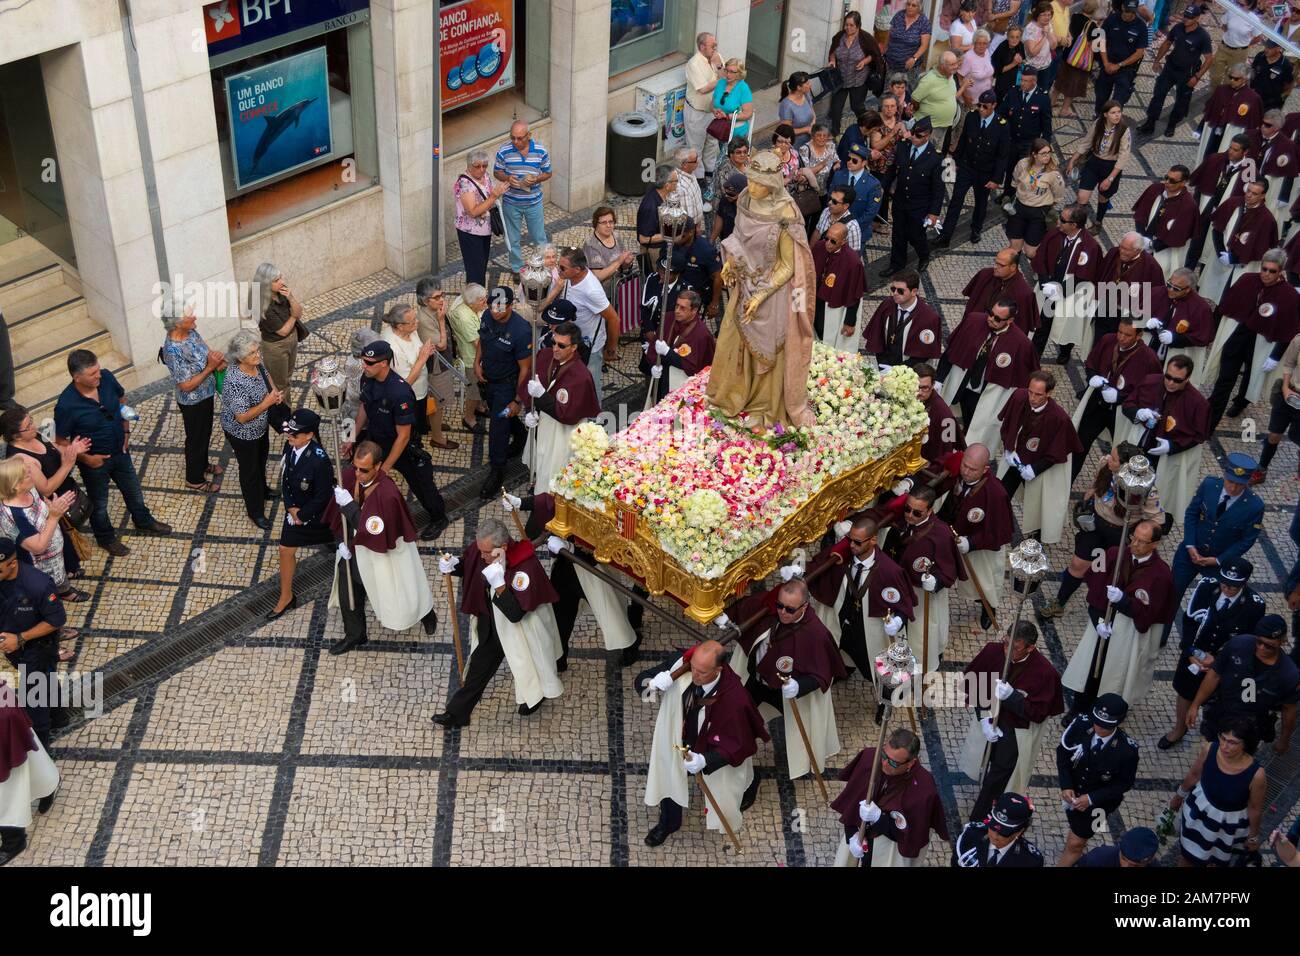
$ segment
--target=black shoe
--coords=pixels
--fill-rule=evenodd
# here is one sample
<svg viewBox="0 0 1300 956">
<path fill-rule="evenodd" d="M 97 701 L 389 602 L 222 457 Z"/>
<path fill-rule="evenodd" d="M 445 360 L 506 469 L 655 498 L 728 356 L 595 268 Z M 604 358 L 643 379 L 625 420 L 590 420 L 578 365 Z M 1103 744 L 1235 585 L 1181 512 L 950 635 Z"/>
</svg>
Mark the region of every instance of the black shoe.
<svg viewBox="0 0 1300 956">
<path fill-rule="evenodd" d="M 884 709 L 884 702 L 877 703 L 874 719 L 877 726 L 881 725 L 883 721 Z"/>
<path fill-rule="evenodd" d="M 1147 122 L 1139 126 L 1137 132 L 1141 134 L 1150 135 L 1154 133 L 1155 129 L 1155 123 Z"/>
<path fill-rule="evenodd" d="M 980 618 L 980 625 L 982 629 L 987 630 L 992 627 L 992 622 L 985 608 L 981 607 Z"/>
<path fill-rule="evenodd" d="M 648 832 L 644 839 L 645 846 L 656 847 L 662 845 L 672 833 L 676 832 L 676 829 L 671 830 L 667 828 L 662 824 L 658 823 Z"/>
<path fill-rule="evenodd" d="M 928 268 L 930 260 L 928 258 L 918 261 L 916 269 L 918 273 L 923 274 Z"/>
<path fill-rule="evenodd" d="M 59 786 L 56 785 L 55 791 L 39 800 L 37 807 L 38 813 L 42 815 L 47 814 L 54 804 L 59 791 Z"/>
<path fill-rule="evenodd" d="M 1058 346 L 1058 350 L 1055 364 L 1063 366 L 1068 364 L 1072 356 L 1072 346 Z"/>
<path fill-rule="evenodd" d="M 143 535 L 148 535 L 165 536 L 171 534 L 172 530 L 172 526 L 156 520 L 151 524 L 147 526 L 136 527 L 136 532 Z"/>
<path fill-rule="evenodd" d="M 250 520 L 255 526 L 264 531 L 270 530 L 271 526 L 269 519 L 264 516 L 258 517 L 254 517 L 250 516 Z"/>
<path fill-rule="evenodd" d="M 345 637 L 329 647 L 328 653 L 333 656 L 338 656 L 344 654 L 357 647 L 365 645 L 368 641 L 368 637 L 363 634 L 350 637 Z"/>
<path fill-rule="evenodd" d="M 1175 135 L 1176 129 L 1175 125 L 1171 124 L 1165 127 L 1164 134 L 1165 137 L 1171 137 Z"/>
<path fill-rule="evenodd" d="M 1182 738 L 1177 741 L 1170 741 L 1166 734 L 1157 741 L 1157 747 L 1161 750 L 1168 750 L 1176 746 L 1181 742 Z"/>
<path fill-rule="evenodd" d="M 468 726 L 469 722 L 468 718 L 460 718 L 448 712 L 444 712 L 434 715 L 431 719 L 434 723 L 444 727 L 452 728 Z"/>
<path fill-rule="evenodd" d="M 529 716 L 538 711 L 545 699 L 530 707 L 525 704 L 520 704 L 518 708 L 518 714 L 521 716 Z"/>
<path fill-rule="evenodd" d="M 981 232 L 978 230 L 972 230 L 970 234 L 970 243 L 976 244 L 980 242 L 981 238 Z"/>
<path fill-rule="evenodd" d="M 744 793 L 740 805 L 741 812 L 747 811 L 755 803 L 761 780 L 756 776 L 749 788 Z"/>
<path fill-rule="evenodd" d="M 479 490 L 479 498 L 483 500 L 489 500 L 497 496 L 500 492 L 503 486 L 504 480 L 504 470 L 497 468 L 492 468 L 489 473 L 484 483 Z"/>
<path fill-rule="evenodd" d="M 279 491 L 268 486 L 265 489 L 265 495 L 267 499 L 279 499 Z"/>
<path fill-rule="evenodd" d="M 24 831 L 20 831 L 20 835 L 17 841 L 9 846 L 0 850 L 0 866 L 4 866 L 25 850 L 27 846 L 27 839 Z"/>
<path fill-rule="evenodd" d="M 949 236 L 945 234 L 936 239 L 931 244 L 931 248 L 948 248 L 950 244 L 951 240 Z"/>
<path fill-rule="evenodd" d="M 275 620 L 292 610 L 296 609 L 298 605 L 295 594 L 286 606 L 279 611 L 273 610 L 267 614 L 265 620 L 268 622 Z"/>
<path fill-rule="evenodd" d="M 432 521 L 420 532 L 419 539 L 425 541 L 435 540 L 445 531 L 448 526 L 447 518 L 443 517 Z"/>
<path fill-rule="evenodd" d="M 567 653 L 556 659 L 556 673 L 563 673 L 567 671 L 568 667 L 568 659 Z"/>
<path fill-rule="evenodd" d="M 636 639 L 633 644 L 622 650 L 621 654 L 620 663 L 622 667 L 628 667 L 637 661 L 639 649 L 643 639 L 641 632 L 637 630 L 636 635 Z"/>
<path fill-rule="evenodd" d="M 1227 417 L 1233 418 L 1238 417 L 1248 408 L 1248 402 L 1240 398 L 1236 398 L 1229 406 L 1226 413 Z"/>
<path fill-rule="evenodd" d="M 424 631 L 427 636 L 431 636 L 436 633 L 438 622 L 438 618 L 435 610 L 431 610 L 422 620 L 422 624 Z"/>
<path fill-rule="evenodd" d="M 478 435 L 487 435 L 487 428 L 481 423 L 477 422 L 472 427 L 467 425 L 462 421 L 460 428 L 467 433 Z"/>
</svg>

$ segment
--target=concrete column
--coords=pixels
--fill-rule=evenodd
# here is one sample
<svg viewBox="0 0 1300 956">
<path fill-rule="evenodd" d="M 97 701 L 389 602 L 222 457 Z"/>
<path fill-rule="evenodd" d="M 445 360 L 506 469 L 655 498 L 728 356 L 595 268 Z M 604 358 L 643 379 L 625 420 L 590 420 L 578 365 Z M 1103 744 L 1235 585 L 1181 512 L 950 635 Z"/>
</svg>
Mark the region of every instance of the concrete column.
<svg viewBox="0 0 1300 956">
<path fill-rule="evenodd" d="M 746 0 L 700 0 L 697 4 L 696 33 L 707 32 L 714 34 L 718 41 L 718 50 L 724 60 L 734 57 L 745 59 L 748 41 L 750 2 Z"/>
<path fill-rule="evenodd" d="M 385 258 L 389 269 L 406 279 L 427 273 L 431 260 L 432 151 L 435 131 L 433 109 L 432 76 L 435 32 L 433 0 L 371 0 L 371 32 L 374 55 L 375 99 L 380 178 L 383 189 Z"/>
<path fill-rule="evenodd" d="M 570 212 L 598 203 L 604 195 L 609 57 L 610 0 L 554 0 L 551 6 L 551 51 L 550 84 L 551 142 L 543 142 L 550 152 L 554 175 L 550 183 L 550 201 Z"/>
<path fill-rule="evenodd" d="M 843 4 L 837 0 L 790 0 L 792 5 L 788 16 L 789 34 L 785 41 L 785 76 L 800 69 L 813 74 L 826 66 L 831 38 L 839 31 L 843 18 Z M 864 28 L 870 33 L 875 0 L 858 1 L 851 5 L 862 13 Z"/>
</svg>

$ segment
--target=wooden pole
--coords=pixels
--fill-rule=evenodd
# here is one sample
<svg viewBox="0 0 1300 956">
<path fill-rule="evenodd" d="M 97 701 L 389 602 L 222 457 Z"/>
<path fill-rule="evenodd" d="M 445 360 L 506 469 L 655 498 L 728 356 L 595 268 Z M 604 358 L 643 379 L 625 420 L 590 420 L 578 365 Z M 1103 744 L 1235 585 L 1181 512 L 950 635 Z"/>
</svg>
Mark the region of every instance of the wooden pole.
<svg viewBox="0 0 1300 956">
<path fill-rule="evenodd" d="M 870 773 L 866 796 L 867 802 L 873 802 L 873 794 L 880 770 L 880 765 L 883 758 L 883 748 L 887 735 L 893 707 L 886 699 L 884 712 L 873 764 Z M 864 820 L 859 826 L 858 835 L 859 841 L 864 850 L 864 857 L 859 859 L 857 864 L 860 868 L 870 851 L 866 842 L 867 830 L 867 825 Z"/>
<path fill-rule="evenodd" d="M 788 698 L 792 714 L 803 742 L 816 782 L 824 800 L 829 806 L 830 798 L 808 735 L 796 699 Z M 785 675 L 781 675 L 783 685 L 789 682 L 790 678 Z"/>
<path fill-rule="evenodd" d="M 984 590 L 970 563 L 967 555 L 961 552 L 961 558 L 966 571 L 975 588 L 980 601 L 991 623 L 991 628 L 997 630 L 999 626 L 996 616 L 987 598 Z M 956 540 L 960 537 L 955 530 L 950 528 Z"/>
<path fill-rule="evenodd" d="M 521 540 L 529 540 L 525 530 L 525 526 L 518 513 L 518 509 L 512 507 L 508 510 L 513 519 L 519 534 Z M 502 496 L 502 501 L 506 502 L 506 493 L 503 489 Z"/>
<path fill-rule="evenodd" d="M 463 681 L 464 677 L 465 667 L 463 656 L 460 627 L 455 598 L 454 588 L 451 574 L 443 574 L 446 586 L 453 634 L 454 646 L 459 678 Z"/>
<path fill-rule="evenodd" d="M 930 618 L 930 600 L 931 592 L 923 589 L 923 624 L 921 672 L 922 701 L 920 705 L 922 709 L 922 719 L 925 717 L 923 698 L 925 681 L 928 665 L 929 628 Z M 930 573 L 931 562 L 927 559 L 920 559 L 926 562 L 923 574 Z"/>
<path fill-rule="evenodd" d="M 743 847 L 730 823 L 720 808 L 712 792 L 704 778 L 704 772 L 694 774 L 706 800 L 716 814 L 725 831 L 738 853 L 743 853 Z M 683 760 L 690 749 L 678 744 L 678 749 L 683 752 Z"/>
</svg>

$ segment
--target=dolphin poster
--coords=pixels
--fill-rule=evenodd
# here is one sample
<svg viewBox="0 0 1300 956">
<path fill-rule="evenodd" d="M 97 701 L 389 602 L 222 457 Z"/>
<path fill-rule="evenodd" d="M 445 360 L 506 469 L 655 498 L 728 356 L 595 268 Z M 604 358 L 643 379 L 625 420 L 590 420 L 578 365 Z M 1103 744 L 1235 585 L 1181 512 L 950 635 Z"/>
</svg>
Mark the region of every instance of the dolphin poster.
<svg viewBox="0 0 1300 956">
<path fill-rule="evenodd" d="M 331 154 L 332 148 L 326 51 L 323 46 L 226 78 L 226 87 L 231 135 L 232 156 L 237 187 L 244 189 L 295 169 L 309 165 Z"/>
</svg>

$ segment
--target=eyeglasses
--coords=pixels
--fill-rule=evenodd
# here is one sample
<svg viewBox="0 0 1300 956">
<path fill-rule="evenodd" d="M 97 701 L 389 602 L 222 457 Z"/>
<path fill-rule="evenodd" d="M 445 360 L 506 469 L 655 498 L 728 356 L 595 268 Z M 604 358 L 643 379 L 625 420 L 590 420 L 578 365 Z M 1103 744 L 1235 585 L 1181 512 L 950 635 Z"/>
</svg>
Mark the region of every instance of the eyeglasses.
<svg viewBox="0 0 1300 956">
<path fill-rule="evenodd" d="M 1167 373 L 1163 376 L 1165 380 L 1175 384 L 1180 384 L 1187 381 L 1187 377 L 1176 377 Z"/>
<path fill-rule="evenodd" d="M 910 290 L 905 286 L 891 286 L 890 290 L 891 294 L 906 295 Z"/>
<path fill-rule="evenodd" d="M 1170 291 L 1177 292 L 1182 292 L 1190 290 L 1190 286 L 1180 286 L 1171 281 L 1166 281 L 1166 286 Z"/>
<path fill-rule="evenodd" d="M 889 765 L 891 768 L 898 769 L 911 760 L 898 761 L 882 753 L 882 762 Z"/>
<path fill-rule="evenodd" d="M 792 614 L 796 613 L 806 607 L 806 603 L 795 606 L 789 606 L 779 601 L 777 601 L 775 606 L 778 611 Z"/>
<path fill-rule="evenodd" d="M 918 517 L 925 517 L 928 512 L 927 509 L 918 509 L 910 507 L 905 507 L 905 513 Z"/>
</svg>

